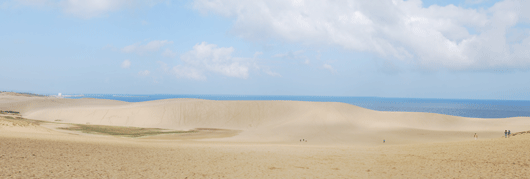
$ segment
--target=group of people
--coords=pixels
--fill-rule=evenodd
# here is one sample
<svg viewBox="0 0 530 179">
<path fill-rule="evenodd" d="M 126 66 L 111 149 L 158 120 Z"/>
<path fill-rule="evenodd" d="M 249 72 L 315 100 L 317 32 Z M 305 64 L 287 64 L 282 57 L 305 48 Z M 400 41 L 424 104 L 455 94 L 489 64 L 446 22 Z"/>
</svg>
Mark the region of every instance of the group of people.
<svg viewBox="0 0 530 179">
<path fill-rule="evenodd" d="M 505 138 L 509 138 L 510 134 L 511 136 L 511 131 L 509 130 L 505 130 L 504 135 L 505 133 Z M 477 133 L 475 133 L 474 138 L 476 141 L 478 138 L 478 137 Z"/>
<path fill-rule="evenodd" d="M 300 139 L 300 142 L 305 141 L 303 142 L 307 142 L 308 141 L 304 139 Z"/>
</svg>

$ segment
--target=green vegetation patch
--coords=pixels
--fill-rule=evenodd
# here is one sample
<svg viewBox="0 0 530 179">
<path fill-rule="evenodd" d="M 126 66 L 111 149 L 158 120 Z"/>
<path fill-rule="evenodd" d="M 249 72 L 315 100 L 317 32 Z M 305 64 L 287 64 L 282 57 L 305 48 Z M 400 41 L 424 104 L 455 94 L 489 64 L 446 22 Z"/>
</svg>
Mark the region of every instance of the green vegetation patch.
<svg viewBox="0 0 530 179">
<path fill-rule="evenodd" d="M 97 125 L 71 124 L 74 126 L 60 128 L 58 129 L 62 129 L 76 131 L 80 131 L 84 133 L 91 133 L 111 135 L 121 136 L 128 137 L 139 137 L 151 135 L 168 134 L 182 133 L 186 133 L 197 132 L 195 131 L 170 131 L 162 129 L 156 128 L 150 128 L 128 127 L 115 126 Z"/>
</svg>

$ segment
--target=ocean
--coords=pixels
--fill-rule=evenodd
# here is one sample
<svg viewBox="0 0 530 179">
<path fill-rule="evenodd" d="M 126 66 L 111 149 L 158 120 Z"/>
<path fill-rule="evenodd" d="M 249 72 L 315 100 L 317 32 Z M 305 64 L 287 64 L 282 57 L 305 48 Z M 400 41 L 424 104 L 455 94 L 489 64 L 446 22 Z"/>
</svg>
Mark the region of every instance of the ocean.
<svg viewBox="0 0 530 179">
<path fill-rule="evenodd" d="M 148 95 L 103 94 L 86 94 L 82 95 L 66 95 L 66 98 L 88 98 L 109 99 L 130 102 L 137 102 L 175 98 L 192 98 L 212 100 L 272 100 L 295 101 L 330 102 L 340 102 L 354 105 L 369 109 L 380 111 L 422 112 L 434 113 L 476 118 L 498 118 L 530 116 L 530 101 L 508 100 L 479 100 L 457 99 L 431 99 L 409 98 L 392 98 L 370 97 L 351 97 L 329 96 L 271 96 L 249 95 L 170 95 L 166 94 Z"/>
</svg>

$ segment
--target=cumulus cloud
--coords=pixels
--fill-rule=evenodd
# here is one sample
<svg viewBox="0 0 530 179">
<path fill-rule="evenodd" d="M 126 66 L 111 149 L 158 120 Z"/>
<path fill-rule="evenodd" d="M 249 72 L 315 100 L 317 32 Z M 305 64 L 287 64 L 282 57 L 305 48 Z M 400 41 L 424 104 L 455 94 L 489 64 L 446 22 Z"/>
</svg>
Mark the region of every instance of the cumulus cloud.
<svg viewBox="0 0 530 179">
<path fill-rule="evenodd" d="M 177 78 L 185 78 L 197 80 L 206 80 L 206 75 L 205 77 L 204 72 L 196 68 L 189 66 L 185 66 L 180 65 L 173 67 L 171 72 L 176 75 Z"/>
<path fill-rule="evenodd" d="M 130 68 L 131 64 L 130 60 L 124 60 L 121 64 L 121 68 L 125 68 L 124 69 Z"/>
<path fill-rule="evenodd" d="M 165 63 L 160 61 L 157 62 L 163 71 L 174 75 L 178 78 L 184 78 L 196 80 L 207 80 L 207 74 L 214 74 L 243 79 L 248 79 L 250 70 L 260 70 L 261 66 L 256 64 L 256 57 L 263 53 L 257 51 L 254 55 L 254 58 L 233 57 L 232 53 L 236 50 L 232 47 L 219 47 L 214 44 L 210 44 L 203 42 L 194 46 L 193 49 L 181 55 L 180 58 L 183 64 L 178 65 L 171 68 Z M 281 76 L 267 68 L 266 68 L 262 71 L 271 76 Z"/>
<path fill-rule="evenodd" d="M 322 67 L 325 69 L 326 69 L 333 73 L 336 73 L 336 71 L 332 66 L 328 64 L 324 64 Z"/>
<path fill-rule="evenodd" d="M 140 43 L 136 43 L 122 48 L 122 51 L 126 53 L 135 53 L 142 54 L 148 52 L 152 52 L 157 51 L 162 47 L 166 45 L 174 43 L 172 42 L 174 41 L 162 40 L 153 40 L 144 45 L 143 45 Z"/>
<path fill-rule="evenodd" d="M 247 39 L 256 40 L 274 38 L 290 42 L 316 45 L 324 44 L 342 47 L 349 50 L 374 53 L 388 60 L 395 60 L 422 68 L 429 69 L 443 68 L 457 70 L 491 69 L 500 68 L 530 68 L 530 34 L 526 33 L 518 43 L 510 43 L 506 40 L 507 30 L 515 28 L 525 28 L 514 26 L 520 23 L 530 23 L 530 11 L 523 10 L 530 7 L 530 1 L 516 0 L 507 0 L 499 2 L 487 9 L 475 9 L 459 7 L 452 5 L 442 7 L 435 5 L 424 8 L 420 0 L 385 0 L 365 1 L 361 0 L 343 1 L 306 1 L 302 0 L 282 1 L 258 0 L 254 1 L 234 0 L 219 1 L 215 0 L 196 0 L 192 3 L 194 8 L 204 13 L 213 13 L 235 18 L 232 32 L 239 36 Z M 286 55 L 280 54 L 276 57 L 282 57 Z"/>
<path fill-rule="evenodd" d="M 188 52 L 181 56 L 181 60 L 191 67 L 198 68 L 230 77 L 235 77 L 245 79 L 248 77 L 249 67 L 251 63 L 251 59 L 245 58 L 232 57 L 231 55 L 235 49 L 232 47 L 218 47 L 214 44 L 209 44 L 203 41 L 202 43 L 195 45 L 192 50 Z M 199 73 L 198 71 L 194 71 L 188 70 L 194 73 Z"/>
<path fill-rule="evenodd" d="M 150 72 L 149 70 L 142 70 L 144 71 L 140 71 L 139 70 L 138 75 L 143 76 L 147 76 L 151 73 Z"/>
</svg>

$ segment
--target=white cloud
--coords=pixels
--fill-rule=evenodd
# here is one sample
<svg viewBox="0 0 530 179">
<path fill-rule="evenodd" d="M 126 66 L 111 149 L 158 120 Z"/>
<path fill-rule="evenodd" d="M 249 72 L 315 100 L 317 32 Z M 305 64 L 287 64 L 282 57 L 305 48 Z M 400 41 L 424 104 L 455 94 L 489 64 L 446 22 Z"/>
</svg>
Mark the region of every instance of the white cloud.
<svg viewBox="0 0 530 179">
<path fill-rule="evenodd" d="M 15 0 L 15 2 L 17 2 L 22 5 L 35 6 L 41 6 L 46 5 L 50 3 L 49 0 Z"/>
<path fill-rule="evenodd" d="M 480 4 L 485 2 L 485 0 L 465 0 L 465 3 L 468 4 Z"/>
<path fill-rule="evenodd" d="M 157 62 L 160 66 L 160 68 L 163 72 L 168 73 L 174 75 L 178 78 L 185 78 L 197 80 L 206 80 L 206 76 L 205 76 L 203 71 L 195 68 L 188 65 L 178 65 L 171 68 L 165 63 L 161 61 L 157 61 Z"/>
<path fill-rule="evenodd" d="M 90 18 L 99 16 L 115 11 L 125 8 L 132 8 L 151 7 L 166 0 L 61 0 L 59 3 L 65 13 L 72 14 L 84 18 Z"/>
<path fill-rule="evenodd" d="M 214 44 L 210 44 L 204 42 L 195 45 L 192 50 L 189 51 L 180 56 L 181 60 L 184 63 L 171 68 L 165 63 L 161 61 L 156 62 L 160 65 L 160 69 L 166 73 L 174 75 L 178 78 L 184 78 L 196 80 L 207 80 L 207 74 L 216 74 L 228 77 L 232 77 L 244 79 L 248 79 L 250 70 L 258 70 L 262 69 L 263 72 L 271 76 L 278 77 L 282 75 L 272 71 L 267 67 L 256 64 L 257 57 L 263 53 L 261 52 L 256 52 L 253 58 L 232 57 L 232 53 L 236 50 L 232 47 L 219 47 Z"/>
<path fill-rule="evenodd" d="M 173 58 L 177 56 L 177 53 L 170 50 L 171 49 L 166 49 L 162 54 L 163 57 Z"/>
<path fill-rule="evenodd" d="M 110 12 L 117 11 L 124 8 L 135 8 L 148 7 L 153 6 L 167 0 L 14 0 L 14 6 L 22 5 L 29 6 L 45 6 L 55 8 L 57 7 L 63 11 L 64 13 L 87 19 L 104 15 Z"/>
<path fill-rule="evenodd" d="M 224 76 L 241 78 L 244 79 L 248 78 L 249 68 L 252 59 L 246 58 L 231 57 L 231 55 L 235 49 L 232 47 L 224 48 L 226 47 L 218 47 L 214 44 L 209 44 L 203 41 L 202 43 L 195 45 L 192 50 L 186 53 L 181 56 L 181 60 L 186 63 L 187 67 L 178 67 L 179 75 L 181 71 L 193 73 L 193 79 L 198 79 L 196 74 L 201 74 L 204 72 L 197 70 L 191 70 L 194 69 L 205 69 L 203 70 L 220 74 Z"/>
<path fill-rule="evenodd" d="M 139 70 L 138 75 L 143 76 L 147 76 L 151 73 L 150 72 L 149 70 L 142 70 L 144 71 L 140 71 Z"/>
<path fill-rule="evenodd" d="M 300 54 L 301 54 L 305 51 L 301 50 L 299 50 L 294 52 L 290 51 L 286 53 L 280 54 L 276 54 L 272 56 L 275 58 L 282 58 L 295 59 L 300 58 Z"/>
<path fill-rule="evenodd" d="M 274 72 L 269 69 L 264 69 L 263 72 L 264 72 L 268 75 L 275 77 L 280 77 L 282 76 L 278 73 Z"/>
<path fill-rule="evenodd" d="M 204 13 L 209 12 L 235 18 L 232 32 L 246 39 L 256 40 L 274 38 L 291 42 L 312 45 L 328 44 L 333 46 L 337 45 L 349 50 L 371 52 L 389 60 L 396 60 L 412 64 L 420 68 L 430 69 L 443 68 L 455 70 L 465 70 L 503 68 L 530 68 L 530 53 L 525 49 L 530 49 L 530 35 L 526 34 L 520 43 L 510 43 L 506 41 L 507 30 L 513 28 L 516 23 L 530 22 L 530 11 L 523 10 L 530 8 L 530 1 L 516 0 L 507 0 L 496 3 L 493 7 L 486 9 L 474 9 L 459 7 L 452 5 L 442 7 L 434 5 L 424 9 L 420 0 L 386 0 L 364 1 L 360 0 L 346 1 L 281 1 L 259 0 L 254 1 L 234 0 L 219 1 L 215 0 L 195 0 L 193 4 L 194 8 Z M 279 54 L 274 57 L 288 57 L 289 54 Z M 481 2 L 476 0 L 468 2 Z"/>
<path fill-rule="evenodd" d="M 296 60 L 301 63 L 307 65 L 311 64 L 310 63 L 310 61 L 308 57 L 304 55 L 303 56 L 304 50 L 299 50 L 297 51 L 290 51 L 286 53 L 280 54 L 276 54 L 271 57 L 276 58 L 282 58 L 287 59 Z"/>
<path fill-rule="evenodd" d="M 157 61 L 156 63 L 160 65 L 160 69 L 165 72 L 168 72 L 169 70 L 169 66 L 165 63 L 161 61 Z"/>
<path fill-rule="evenodd" d="M 89 18 L 97 16 L 108 12 L 117 10 L 124 6 L 128 5 L 130 3 L 126 0 L 66 0 L 59 2 L 65 12 L 71 14 L 81 17 L 85 18 Z"/>
<path fill-rule="evenodd" d="M 178 65 L 178 66 L 173 67 L 171 72 L 177 76 L 177 78 L 181 78 L 182 77 L 197 80 L 206 80 L 206 76 L 202 73 L 204 72 L 193 67 L 187 66 Z"/>
<path fill-rule="evenodd" d="M 136 43 L 122 48 L 122 51 L 128 53 L 135 53 L 142 54 L 148 52 L 152 52 L 157 51 L 162 47 L 166 45 L 174 43 L 172 42 L 174 41 L 162 40 L 154 40 L 144 45 L 141 45 L 141 43 Z"/>
<path fill-rule="evenodd" d="M 255 58 L 256 58 L 264 53 L 262 52 L 255 52 L 254 57 Z"/>
<path fill-rule="evenodd" d="M 124 60 L 121 64 L 121 68 L 125 68 L 124 69 L 130 68 L 131 64 L 130 60 Z"/>
<path fill-rule="evenodd" d="M 325 69 L 326 69 L 333 73 L 336 73 L 336 71 L 332 66 L 328 64 L 324 64 L 322 67 Z"/>
</svg>

